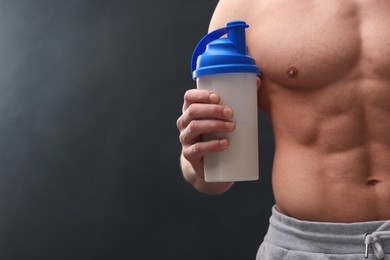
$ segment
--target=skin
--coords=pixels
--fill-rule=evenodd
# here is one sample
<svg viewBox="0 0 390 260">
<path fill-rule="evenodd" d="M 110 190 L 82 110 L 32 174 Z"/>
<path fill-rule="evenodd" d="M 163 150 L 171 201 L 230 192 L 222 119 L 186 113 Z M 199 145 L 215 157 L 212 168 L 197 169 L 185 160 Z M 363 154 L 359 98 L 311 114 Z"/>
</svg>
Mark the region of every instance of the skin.
<svg viewBox="0 0 390 260">
<path fill-rule="evenodd" d="M 218 4 L 210 24 L 210 30 L 225 26 L 226 22 L 237 19 L 246 21 L 251 27 L 247 30 L 247 43 L 250 54 L 257 62 L 263 73 L 259 82 L 258 97 L 259 108 L 267 115 L 273 128 L 275 139 L 275 149 L 272 182 L 277 210 L 285 214 L 303 220 L 347 223 L 390 219 L 390 24 L 390 1 L 382 0 L 371 1 L 359 0 L 298 1 L 266 0 L 222 0 Z M 229 189 L 233 183 L 205 183 L 203 179 L 203 156 L 226 149 L 228 140 L 215 140 L 205 143 L 201 142 L 200 136 L 205 133 L 219 131 L 234 131 L 234 126 L 229 128 L 224 124 L 232 118 L 222 112 L 230 110 L 220 105 L 217 93 L 192 89 L 185 94 L 182 114 L 177 122 L 182 146 L 181 164 L 184 178 L 200 191 L 209 194 L 220 194 Z"/>
</svg>

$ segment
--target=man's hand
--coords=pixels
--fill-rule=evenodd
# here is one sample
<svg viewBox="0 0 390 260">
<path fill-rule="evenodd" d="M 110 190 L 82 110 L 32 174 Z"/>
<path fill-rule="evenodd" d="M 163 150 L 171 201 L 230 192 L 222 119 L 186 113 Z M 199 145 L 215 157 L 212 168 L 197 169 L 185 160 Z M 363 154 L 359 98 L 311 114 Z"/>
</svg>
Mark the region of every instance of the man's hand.
<svg viewBox="0 0 390 260">
<path fill-rule="evenodd" d="M 204 141 L 201 139 L 203 134 L 219 132 L 233 132 L 236 126 L 232 120 L 234 112 L 230 107 L 220 104 L 220 98 L 216 93 L 207 90 L 191 89 L 186 92 L 184 96 L 184 102 L 182 110 L 182 114 L 177 121 L 177 127 L 181 133 L 179 137 L 182 147 L 181 160 L 181 166 L 184 178 L 194 186 L 198 190 L 204 193 L 211 194 L 219 194 L 224 192 L 232 186 L 233 182 L 210 183 L 206 183 L 204 179 L 203 158 L 206 155 L 222 151 L 226 149 L 229 145 L 229 140 L 225 139 L 219 139 Z M 258 78 L 257 83 L 258 90 L 261 82 Z"/>
<path fill-rule="evenodd" d="M 181 165 L 184 178 L 200 191 L 209 194 L 217 194 L 226 191 L 232 184 L 231 182 L 227 183 L 207 183 L 204 181 L 203 156 L 213 153 L 223 151 L 228 147 L 229 143 L 228 139 L 221 139 L 206 141 L 202 141 L 202 134 L 218 132 L 232 132 L 235 128 L 235 123 L 231 121 L 233 117 L 233 110 L 227 106 L 219 104 L 220 98 L 217 94 L 206 90 L 191 89 L 185 93 L 182 114 L 177 121 L 177 126 L 180 132 L 180 143 L 182 144 Z"/>
</svg>

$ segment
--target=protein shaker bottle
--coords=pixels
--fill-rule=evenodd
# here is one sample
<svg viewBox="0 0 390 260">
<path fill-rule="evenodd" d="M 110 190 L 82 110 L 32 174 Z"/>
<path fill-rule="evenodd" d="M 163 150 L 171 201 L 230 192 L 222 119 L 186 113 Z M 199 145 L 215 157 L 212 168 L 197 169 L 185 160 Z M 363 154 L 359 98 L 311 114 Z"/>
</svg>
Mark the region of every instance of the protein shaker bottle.
<svg viewBox="0 0 390 260">
<path fill-rule="evenodd" d="M 204 134 L 203 140 L 227 138 L 230 144 L 228 148 L 224 151 L 205 156 L 204 161 L 205 181 L 210 182 L 243 181 L 256 180 L 259 178 L 258 155 L 258 124 L 257 91 L 257 76 L 261 73 L 255 62 L 251 57 L 247 55 L 247 50 L 245 36 L 245 30 L 248 26 L 244 21 L 233 21 L 228 23 L 226 27 L 221 28 L 211 32 L 204 37 L 198 44 L 195 49 L 193 54 L 191 67 L 193 79 L 196 79 L 198 89 L 204 89 L 211 90 L 220 96 L 221 103 L 231 107 L 234 112 L 234 116 L 233 120 L 236 124 L 236 129 L 230 133 L 222 133 Z M 220 38 L 226 34 L 228 38 Z"/>
</svg>

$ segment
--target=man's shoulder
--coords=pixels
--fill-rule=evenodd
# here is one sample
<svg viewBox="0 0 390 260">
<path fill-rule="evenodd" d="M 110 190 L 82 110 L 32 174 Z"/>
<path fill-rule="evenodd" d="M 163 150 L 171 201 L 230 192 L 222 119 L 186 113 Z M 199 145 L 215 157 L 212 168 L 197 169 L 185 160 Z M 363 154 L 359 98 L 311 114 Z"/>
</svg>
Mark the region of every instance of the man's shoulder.
<svg viewBox="0 0 390 260">
<path fill-rule="evenodd" d="M 220 0 L 217 5 L 210 23 L 209 29 L 210 31 L 225 26 L 227 22 L 234 20 L 241 20 L 248 21 L 252 15 L 253 11 L 257 8 L 259 0 L 255 1 L 256 0 Z"/>
</svg>

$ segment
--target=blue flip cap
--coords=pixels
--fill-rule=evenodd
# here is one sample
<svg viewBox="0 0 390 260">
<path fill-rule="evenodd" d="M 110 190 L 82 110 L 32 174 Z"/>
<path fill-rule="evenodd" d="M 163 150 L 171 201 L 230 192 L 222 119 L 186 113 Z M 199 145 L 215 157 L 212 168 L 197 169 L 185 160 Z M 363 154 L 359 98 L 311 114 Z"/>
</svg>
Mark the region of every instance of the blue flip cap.
<svg viewBox="0 0 390 260">
<path fill-rule="evenodd" d="M 221 28 L 211 32 L 201 39 L 201 40 L 196 47 L 192 56 L 191 69 L 193 79 L 202 76 L 225 73 L 254 73 L 260 76 L 260 69 L 257 67 L 254 59 L 247 55 L 247 50 L 245 36 L 245 28 L 249 27 L 245 22 L 236 20 L 228 23 L 226 27 Z M 227 33 L 227 38 L 221 38 L 221 37 Z"/>
</svg>

